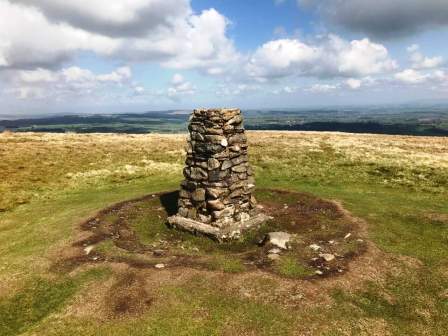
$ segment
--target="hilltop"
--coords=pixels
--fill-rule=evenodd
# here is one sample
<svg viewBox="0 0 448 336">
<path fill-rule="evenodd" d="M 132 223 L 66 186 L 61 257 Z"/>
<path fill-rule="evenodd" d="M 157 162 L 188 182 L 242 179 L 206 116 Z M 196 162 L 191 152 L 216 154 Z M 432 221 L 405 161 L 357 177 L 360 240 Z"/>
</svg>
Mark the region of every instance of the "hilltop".
<svg viewBox="0 0 448 336">
<path fill-rule="evenodd" d="M 331 223 L 315 229 L 343 240 L 347 230 L 358 236 L 346 248 L 356 252 L 357 238 L 367 243 L 367 250 L 347 261 L 347 269 L 340 274 L 322 277 L 313 275 L 289 258 L 274 272 L 253 267 L 236 251 L 220 250 L 210 254 L 210 242 L 176 236 L 176 248 L 182 248 L 182 259 L 174 260 L 171 254 L 158 256 L 136 250 L 127 241 L 104 237 L 96 241 L 91 240 L 92 220 L 112 225 L 118 221 L 130 225 L 119 236 L 129 233 L 139 242 L 154 249 L 174 250 L 169 233 L 162 224 L 164 210 L 158 202 L 158 193 L 177 189 L 182 178 L 185 134 L 94 134 L 0 133 L 0 229 L 3 233 L 0 237 L 0 315 L 1 335 L 71 335 L 75 333 L 87 335 L 128 335 L 139 333 L 153 335 L 250 334 L 259 335 L 346 334 L 410 335 L 443 334 L 448 326 L 448 250 L 447 246 L 448 226 L 448 138 L 316 132 L 249 132 L 249 159 L 255 171 L 260 200 L 268 203 L 280 198 L 281 210 L 297 208 L 297 199 L 279 194 L 263 194 L 264 190 L 279 190 L 320 202 L 312 215 L 323 220 L 337 210 L 360 227 L 333 232 Z M 155 260 L 165 263 L 165 268 L 148 267 Z M 315 241 L 323 246 L 330 243 Z M 134 199 L 133 203 L 119 203 Z"/>
</svg>

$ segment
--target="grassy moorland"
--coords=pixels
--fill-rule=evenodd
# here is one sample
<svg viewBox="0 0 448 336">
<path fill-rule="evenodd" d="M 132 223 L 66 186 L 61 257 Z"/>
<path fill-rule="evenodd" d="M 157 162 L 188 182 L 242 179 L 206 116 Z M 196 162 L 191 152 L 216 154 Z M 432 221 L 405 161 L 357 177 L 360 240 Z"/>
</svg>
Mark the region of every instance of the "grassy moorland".
<svg viewBox="0 0 448 336">
<path fill-rule="evenodd" d="M 353 261 L 348 272 L 336 277 L 297 278 L 246 269 L 231 258 L 219 257 L 215 268 L 201 269 L 185 266 L 161 269 L 136 267 L 125 263 L 94 261 L 69 269 L 57 269 L 57 262 L 73 253 L 72 244 L 84 236 L 78 225 L 99 210 L 117 202 L 161 191 L 176 189 L 182 177 L 184 135 L 45 134 L 4 132 L 0 136 L 0 335 L 344 335 L 445 335 L 448 325 L 448 138 L 413 137 L 309 132 L 249 132 L 251 163 L 255 168 L 258 187 L 307 192 L 321 198 L 337 200 L 353 216 L 365 223 L 369 245 L 368 252 Z M 285 275 L 303 272 L 291 259 L 285 259 L 279 266 Z M 104 241 L 98 249 L 125 255 L 130 253 Z M 144 239 L 151 239 L 140 224 L 135 230 Z"/>
</svg>

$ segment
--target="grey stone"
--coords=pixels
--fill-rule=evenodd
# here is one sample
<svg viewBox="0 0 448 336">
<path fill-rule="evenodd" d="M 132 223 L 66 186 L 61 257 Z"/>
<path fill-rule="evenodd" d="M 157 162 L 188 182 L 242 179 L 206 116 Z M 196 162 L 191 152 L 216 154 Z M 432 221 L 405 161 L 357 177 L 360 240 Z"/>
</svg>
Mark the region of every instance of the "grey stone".
<svg viewBox="0 0 448 336">
<path fill-rule="evenodd" d="M 226 192 L 222 189 L 216 188 L 208 188 L 207 187 L 206 192 L 207 197 L 209 197 L 213 199 L 217 199 L 218 198 L 223 194 Z"/>
<path fill-rule="evenodd" d="M 188 128 L 190 132 L 194 131 L 195 132 L 202 133 L 202 134 L 206 132 L 206 130 L 203 126 L 199 124 L 191 123 Z"/>
<path fill-rule="evenodd" d="M 190 133 L 191 135 L 191 139 L 193 140 L 200 141 L 204 141 L 204 137 L 201 133 L 197 132 L 192 132 Z"/>
<path fill-rule="evenodd" d="M 235 152 L 239 152 L 241 151 L 241 147 L 237 145 L 232 145 L 234 146 L 230 146 L 228 147 L 230 151 Z"/>
<path fill-rule="evenodd" d="M 241 115 L 235 115 L 235 116 L 231 118 L 231 119 L 226 122 L 226 124 L 231 125 L 238 124 L 242 123 L 243 119 L 242 119 Z"/>
<path fill-rule="evenodd" d="M 195 219 L 197 216 L 197 209 L 193 207 L 191 208 L 189 208 L 188 211 L 187 217 L 193 219 Z"/>
<path fill-rule="evenodd" d="M 185 190 L 191 191 L 195 189 L 196 189 L 197 185 L 197 182 L 195 182 L 186 180 L 181 183 L 182 188 L 187 189 Z"/>
<path fill-rule="evenodd" d="M 208 176 L 208 181 L 211 182 L 219 182 L 221 179 L 220 170 L 218 169 L 213 170 L 209 171 Z"/>
<path fill-rule="evenodd" d="M 211 217 L 212 216 L 208 215 L 199 214 L 198 217 L 201 222 L 206 223 L 210 223 L 211 221 Z"/>
<path fill-rule="evenodd" d="M 238 134 L 236 134 L 228 138 L 228 143 L 231 145 L 235 144 L 239 144 L 242 148 L 242 144 L 246 142 L 247 140 L 246 136 L 242 133 Z"/>
<path fill-rule="evenodd" d="M 179 215 L 185 217 L 189 216 L 188 215 L 188 209 L 187 209 L 183 207 L 179 207 L 178 212 Z"/>
<path fill-rule="evenodd" d="M 238 165 L 242 163 L 246 163 L 247 161 L 247 156 L 245 155 L 241 155 L 239 156 L 238 156 L 232 159 L 231 161 L 233 165 Z"/>
<path fill-rule="evenodd" d="M 233 191 L 232 191 L 229 196 L 231 198 L 236 198 L 242 196 L 243 192 L 243 190 L 241 189 L 237 189 Z"/>
<path fill-rule="evenodd" d="M 229 160 L 227 160 L 223 162 L 221 166 L 221 169 L 224 170 L 231 168 L 233 165 L 231 161 Z"/>
<path fill-rule="evenodd" d="M 291 238 L 291 234 L 290 234 L 286 232 L 271 232 L 269 233 L 268 233 L 265 239 L 265 243 L 267 243 L 282 249 L 288 249 L 288 245 L 290 244 Z"/>
<path fill-rule="evenodd" d="M 199 188 L 200 189 L 196 189 L 193 193 L 192 191 L 192 199 L 197 202 L 206 200 L 205 199 L 205 189 Z"/>
<path fill-rule="evenodd" d="M 199 167 L 191 167 L 190 174 L 191 179 L 196 180 L 202 180 L 207 179 L 208 176 L 206 171 L 203 169 Z"/>
<path fill-rule="evenodd" d="M 208 169 L 211 170 L 216 169 L 220 167 L 220 161 L 218 161 L 218 160 L 214 158 L 210 158 L 209 160 L 208 158 Z"/>
<path fill-rule="evenodd" d="M 321 249 L 321 247 L 319 245 L 315 244 L 310 244 L 312 245 L 307 246 L 314 251 L 317 251 Z"/>
<path fill-rule="evenodd" d="M 221 218 L 226 217 L 233 216 L 233 215 L 235 211 L 235 207 L 233 205 L 227 207 L 222 210 L 217 211 L 213 211 L 213 217 L 218 219 Z"/>
<path fill-rule="evenodd" d="M 318 255 L 326 261 L 329 262 L 335 259 L 335 255 L 334 254 L 326 253 L 322 253 Z"/>
<path fill-rule="evenodd" d="M 215 135 L 222 135 L 223 133 L 223 129 L 221 128 L 209 128 L 205 129 L 205 131 L 206 134 Z"/>
<path fill-rule="evenodd" d="M 225 205 L 218 199 L 214 199 L 216 200 L 211 200 L 207 201 L 207 203 L 210 209 L 217 210 L 221 210 L 225 208 Z"/>
<path fill-rule="evenodd" d="M 238 181 L 238 182 L 233 184 L 229 186 L 229 190 L 233 191 L 233 190 L 241 188 L 244 188 L 246 185 L 245 181 Z"/>
<path fill-rule="evenodd" d="M 240 220 L 244 222 L 244 221 L 248 221 L 250 219 L 250 215 L 249 214 L 245 212 L 241 212 L 240 215 Z"/>
<path fill-rule="evenodd" d="M 187 191 L 183 189 L 180 189 L 179 193 L 179 197 L 182 198 L 188 198 L 186 199 L 190 198 L 190 193 Z"/>
<path fill-rule="evenodd" d="M 198 160 L 197 159 L 194 163 L 195 166 L 202 168 L 205 170 L 206 169 L 208 169 L 208 165 L 206 161 Z"/>
<path fill-rule="evenodd" d="M 207 135 L 206 134 L 205 139 L 209 142 L 217 144 L 221 144 L 221 141 L 225 140 L 226 138 L 220 135 Z"/>
<path fill-rule="evenodd" d="M 241 165 L 234 166 L 231 168 L 233 172 L 240 173 L 246 172 L 247 170 L 247 165 L 245 164 L 239 164 Z"/>
</svg>

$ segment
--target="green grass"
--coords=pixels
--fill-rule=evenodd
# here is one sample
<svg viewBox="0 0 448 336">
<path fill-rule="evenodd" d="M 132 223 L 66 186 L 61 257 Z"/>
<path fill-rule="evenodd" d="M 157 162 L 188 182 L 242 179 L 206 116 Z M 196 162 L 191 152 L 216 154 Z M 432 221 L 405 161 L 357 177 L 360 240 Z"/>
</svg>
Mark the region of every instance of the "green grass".
<svg viewBox="0 0 448 336">
<path fill-rule="evenodd" d="M 290 278 L 303 278 L 307 276 L 314 275 L 314 271 L 312 269 L 308 268 L 298 261 L 295 257 L 286 255 L 281 257 L 278 261 L 276 267 L 279 273 L 284 276 Z"/>
<path fill-rule="evenodd" d="M 229 273 L 237 273 L 245 271 L 245 267 L 240 259 L 234 258 L 231 257 L 233 256 L 218 255 L 214 255 L 216 256 L 212 256 L 211 260 L 207 262 L 207 266 L 212 270 L 217 270 Z"/>
<path fill-rule="evenodd" d="M 440 277 L 440 275 L 426 269 L 412 273 L 407 272 L 389 277 L 383 286 L 370 281 L 364 289 L 352 294 L 337 291 L 333 294 L 337 304 L 341 305 L 340 313 L 353 318 L 369 318 L 384 319 L 391 325 L 393 333 L 397 335 L 423 334 L 430 329 L 433 335 L 443 335 L 448 325 L 446 317 L 448 313 L 448 297 L 441 297 L 448 285 L 448 280 Z"/>
<path fill-rule="evenodd" d="M 0 336 L 16 335 L 24 332 L 31 328 L 51 314 L 60 310 L 67 302 L 86 282 L 103 279 L 110 274 L 110 270 L 103 268 L 92 269 L 73 278 L 64 278 L 56 280 L 50 280 L 42 278 L 35 278 L 31 280 L 17 293 L 9 298 L 4 298 L 0 300 Z"/>
<path fill-rule="evenodd" d="M 72 335 L 82 330 L 84 335 L 152 335 L 156 336 L 183 335 L 232 335 L 245 334 L 282 336 L 290 334 L 289 329 L 294 321 L 292 317 L 283 309 L 262 303 L 240 298 L 226 292 L 217 292 L 217 286 L 207 282 L 200 277 L 193 277 L 187 284 L 180 286 L 163 286 L 159 289 L 160 301 L 150 308 L 148 312 L 141 319 L 130 321 L 122 320 L 100 323 L 91 320 L 81 326 L 79 321 L 70 320 L 59 323 L 55 321 L 50 322 L 45 329 L 41 328 L 34 331 L 43 332 L 47 335 Z"/>
</svg>

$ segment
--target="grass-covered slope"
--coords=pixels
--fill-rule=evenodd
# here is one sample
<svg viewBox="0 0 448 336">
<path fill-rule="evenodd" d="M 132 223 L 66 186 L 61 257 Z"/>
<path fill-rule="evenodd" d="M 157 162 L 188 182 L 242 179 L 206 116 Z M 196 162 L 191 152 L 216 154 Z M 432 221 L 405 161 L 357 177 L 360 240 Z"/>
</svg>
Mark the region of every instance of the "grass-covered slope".
<svg viewBox="0 0 448 336">
<path fill-rule="evenodd" d="M 336 200 L 353 215 L 366 223 L 368 239 L 372 242 L 367 255 L 354 262 L 347 273 L 332 278 L 304 280 L 246 270 L 225 259 L 218 259 L 216 269 L 175 268 L 171 269 L 139 269 L 120 262 L 92 262 L 64 272 L 55 267 L 60 259 L 71 257 L 73 243 L 83 236 L 78 225 L 99 210 L 117 202 L 165 190 L 176 189 L 182 177 L 184 135 L 148 135 L 0 134 L 0 335 L 298 335 L 445 335 L 448 324 L 448 138 L 437 138 L 317 133 L 249 132 L 251 163 L 255 168 L 258 187 L 311 193 L 317 197 Z M 294 272 L 290 259 L 278 267 Z M 130 253 L 118 248 L 117 253 Z M 105 245 L 103 249 L 117 248 Z"/>
</svg>

